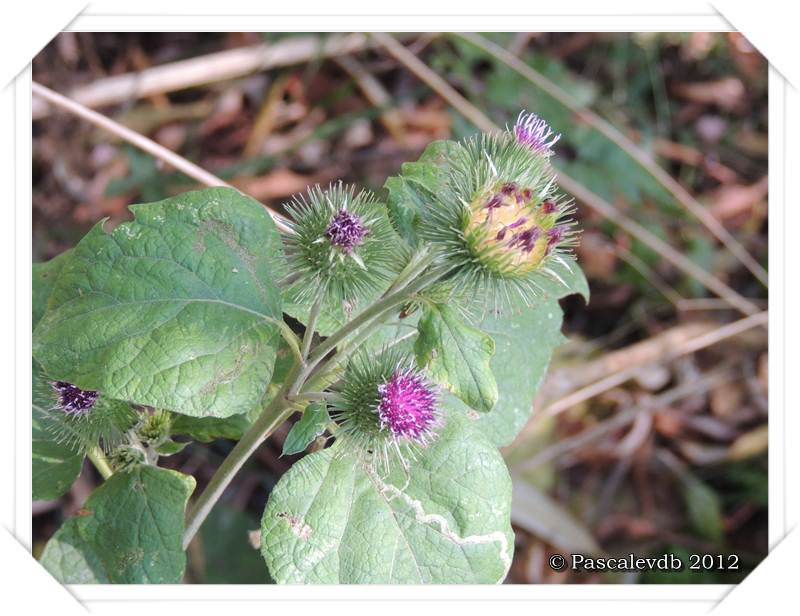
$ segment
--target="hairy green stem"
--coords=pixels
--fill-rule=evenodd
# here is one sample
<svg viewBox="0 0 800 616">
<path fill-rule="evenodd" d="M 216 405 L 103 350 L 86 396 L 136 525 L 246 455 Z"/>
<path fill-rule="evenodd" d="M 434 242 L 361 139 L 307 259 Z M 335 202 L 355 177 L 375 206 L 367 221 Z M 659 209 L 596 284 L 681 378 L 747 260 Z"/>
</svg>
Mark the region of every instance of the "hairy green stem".
<svg viewBox="0 0 800 616">
<path fill-rule="evenodd" d="M 327 401 L 335 398 L 336 394 L 332 392 L 301 391 L 301 392 L 289 398 L 290 401 L 299 403 L 320 401 L 321 402 Z"/>
<path fill-rule="evenodd" d="M 403 288 L 415 277 L 423 272 L 435 259 L 435 255 L 424 249 L 412 257 L 386 292 L 387 295 Z"/>
<path fill-rule="evenodd" d="M 445 275 L 448 270 L 439 270 L 430 272 L 404 287 L 385 296 L 355 317 L 318 346 L 309 358 L 300 374 L 300 379 L 303 383 L 319 363 L 347 337 L 372 321 L 383 313 L 402 304 L 415 293 Z"/>
<path fill-rule="evenodd" d="M 186 549 L 215 504 L 235 475 L 265 439 L 269 437 L 289 416 L 294 410 L 289 407 L 285 396 L 289 388 L 286 384 L 242 437 L 223 461 L 198 499 L 188 514 L 186 521 L 186 527 L 183 539 L 183 548 Z"/>
<path fill-rule="evenodd" d="M 308 355 L 313 337 L 323 300 L 323 294 L 320 290 L 311 308 L 302 342 L 301 356 L 303 362 Z"/>
<path fill-rule="evenodd" d="M 87 451 L 87 456 L 103 478 L 105 481 L 114 473 L 103 452 L 99 447 L 95 445 Z"/>
<path fill-rule="evenodd" d="M 294 398 L 324 358 L 350 335 L 362 328 L 373 329 L 368 326 L 377 323 L 378 318 L 404 302 L 414 294 L 446 274 L 447 270 L 437 270 L 429 273 L 393 292 L 389 292 L 377 302 L 360 313 L 317 347 L 305 361 L 297 361 L 286 382 L 270 403 L 234 447 L 214 474 L 187 516 L 183 544 L 185 550 L 215 504 L 235 475 L 254 452 L 293 412 Z"/>
</svg>

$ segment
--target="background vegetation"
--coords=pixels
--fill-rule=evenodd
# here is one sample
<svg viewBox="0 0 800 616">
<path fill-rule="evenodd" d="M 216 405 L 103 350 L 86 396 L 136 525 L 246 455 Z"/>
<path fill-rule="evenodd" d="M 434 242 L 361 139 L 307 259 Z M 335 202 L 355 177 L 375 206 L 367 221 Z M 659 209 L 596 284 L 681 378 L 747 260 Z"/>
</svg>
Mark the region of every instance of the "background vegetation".
<svg viewBox="0 0 800 616">
<path fill-rule="evenodd" d="M 64 33 L 34 60 L 34 80 L 99 111 L 225 180 L 278 211 L 293 193 L 340 178 L 382 192 L 383 181 L 435 139 L 464 137 L 489 126 L 510 124 L 522 108 L 543 115 L 563 137 L 555 148 L 566 191 L 575 195 L 584 232 L 578 255 L 592 288 L 589 306 L 576 296 L 565 302 L 567 344 L 559 350 L 538 399 L 532 421 L 505 454 L 515 481 L 513 520 L 518 540 L 509 583 L 619 582 L 735 582 L 762 559 L 767 550 L 767 360 L 765 268 L 767 252 L 767 73 L 765 60 L 738 34 L 517 33 L 468 36 L 425 34 L 388 37 L 234 33 Z M 102 216 L 116 223 L 129 218 L 128 204 L 156 200 L 197 186 L 197 182 L 104 131 L 35 99 L 33 133 L 33 261 L 49 260 L 71 246 Z M 298 456 L 279 457 L 288 424 L 260 450 L 234 483 L 191 547 L 187 582 L 265 582 L 261 557 L 248 540 L 272 486 Z M 553 573 L 546 564 L 550 553 L 656 554 L 738 553 L 742 567 L 738 572 L 625 575 Z M 35 552 L 67 517 L 77 513 L 98 479 L 88 466 L 69 494 L 56 502 L 34 502 Z M 167 464 L 206 482 L 233 443 L 221 439 L 166 459 Z M 349 53 L 330 56 L 325 46 L 344 39 Z M 179 63 L 196 58 L 200 78 Z M 153 67 L 162 67 L 152 88 Z M 236 49 L 236 58 L 218 55 Z"/>
</svg>

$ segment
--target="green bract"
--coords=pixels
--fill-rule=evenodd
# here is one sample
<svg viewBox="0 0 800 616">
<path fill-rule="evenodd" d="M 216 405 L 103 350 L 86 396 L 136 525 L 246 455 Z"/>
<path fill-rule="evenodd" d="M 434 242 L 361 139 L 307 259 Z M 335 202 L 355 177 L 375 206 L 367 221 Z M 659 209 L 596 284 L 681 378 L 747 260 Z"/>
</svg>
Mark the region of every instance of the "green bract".
<svg viewBox="0 0 800 616">
<path fill-rule="evenodd" d="M 338 183 L 324 190 L 317 186 L 309 190 L 307 195 L 299 196 L 286 207 L 292 218 L 292 232 L 286 239 L 290 283 L 288 293 L 291 303 L 308 303 L 320 296 L 331 305 L 354 304 L 373 296 L 387 284 L 393 271 L 398 269 L 398 245 L 387 216 L 385 206 L 377 201 L 371 193 L 364 191 L 356 193 L 355 188 Z"/>
</svg>

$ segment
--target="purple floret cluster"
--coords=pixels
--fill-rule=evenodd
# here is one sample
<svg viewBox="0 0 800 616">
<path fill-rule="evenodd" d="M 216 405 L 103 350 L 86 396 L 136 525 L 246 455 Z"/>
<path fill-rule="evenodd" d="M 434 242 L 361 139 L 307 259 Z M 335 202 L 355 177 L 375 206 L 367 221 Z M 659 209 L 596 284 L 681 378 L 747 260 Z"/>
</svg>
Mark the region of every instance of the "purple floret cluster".
<svg viewBox="0 0 800 616">
<path fill-rule="evenodd" d="M 431 435 L 436 419 L 436 394 L 421 374 L 411 370 L 396 371 L 387 382 L 379 386 L 380 400 L 378 410 L 382 430 L 388 428 L 395 438 L 412 440 L 424 444 Z"/>
<path fill-rule="evenodd" d="M 333 245 L 340 248 L 346 254 L 351 254 L 356 247 L 362 244 L 369 231 L 362 221 L 360 217 L 347 211 L 346 209 L 340 209 L 332 218 L 324 234 Z"/>
</svg>

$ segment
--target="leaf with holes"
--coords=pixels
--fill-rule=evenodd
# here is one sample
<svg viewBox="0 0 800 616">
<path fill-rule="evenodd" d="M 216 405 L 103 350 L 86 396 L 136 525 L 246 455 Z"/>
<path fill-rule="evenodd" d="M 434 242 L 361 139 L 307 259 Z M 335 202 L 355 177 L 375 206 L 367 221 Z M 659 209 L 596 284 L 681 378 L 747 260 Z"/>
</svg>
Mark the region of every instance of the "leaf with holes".
<svg viewBox="0 0 800 616">
<path fill-rule="evenodd" d="M 274 321 L 282 318 L 280 293 L 275 283 L 284 261 L 276 226 L 262 205 L 232 189 L 219 188 L 183 194 L 160 202 L 130 207 L 136 218 L 107 233 L 98 224 L 78 244 L 59 275 L 46 312 L 34 331 L 34 354 L 50 376 L 117 398 L 195 416 L 225 417 L 250 411 L 262 398 L 270 382 L 280 336 Z"/>
<path fill-rule="evenodd" d="M 367 467 L 354 454 L 335 446 L 306 456 L 285 474 L 272 492 L 262 519 L 262 552 L 272 577 L 279 583 L 494 583 L 503 581 L 511 564 L 514 542 L 510 523 L 511 481 L 499 451 L 478 432 L 470 420 L 459 412 L 448 413 L 443 431 L 432 445 L 422 450 L 406 472 L 400 467 L 384 477 Z"/>
<path fill-rule="evenodd" d="M 174 471 L 148 466 L 143 466 L 128 472 L 117 472 L 95 490 L 77 516 L 67 520 L 46 545 L 40 563 L 61 583 L 179 583 L 183 576 L 186 559 L 182 546 L 185 506 L 195 486 L 194 478 Z"/>
</svg>

